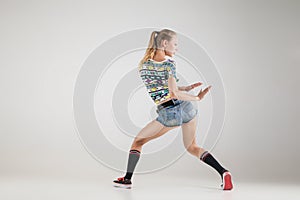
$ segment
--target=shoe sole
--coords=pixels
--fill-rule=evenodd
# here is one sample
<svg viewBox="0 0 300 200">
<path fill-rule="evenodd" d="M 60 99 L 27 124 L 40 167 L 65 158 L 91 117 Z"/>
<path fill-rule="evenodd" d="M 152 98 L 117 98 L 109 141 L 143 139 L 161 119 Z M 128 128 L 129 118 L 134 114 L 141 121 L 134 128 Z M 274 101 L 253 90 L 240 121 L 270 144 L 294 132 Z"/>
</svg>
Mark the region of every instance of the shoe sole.
<svg viewBox="0 0 300 200">
<path fill-rule="evenodd" d="M 131 185 L 125 184 L 113 183 L 113 186 L 118 188 L 131 189 Z"/>
<path fill-rule="evenodd" d="M 223 178 L 223 190 L 230 190 L 234 187 L 233 186 L 231 179 L 231 176 L 228 172 Z"/>
</svg>

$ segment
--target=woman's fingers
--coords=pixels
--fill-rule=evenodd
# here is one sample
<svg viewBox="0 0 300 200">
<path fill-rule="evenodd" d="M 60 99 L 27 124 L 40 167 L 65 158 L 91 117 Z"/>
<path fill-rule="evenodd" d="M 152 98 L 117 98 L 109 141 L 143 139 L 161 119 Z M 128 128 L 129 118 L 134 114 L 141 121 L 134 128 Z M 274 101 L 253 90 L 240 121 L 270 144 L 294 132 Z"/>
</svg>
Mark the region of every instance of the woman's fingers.
<svg viewBox="0 0 300 200">
<path fill-rule="evenodd" d="M 203 84 L 201 82 L 197 82 L 197 83 L 192 84 L 192 88 L 198 87 L 199 86 Z"/>
<path fill-rule="evenodd" d="M 198 94 L 198 96 L 201 100 L 206 94 L 207 92 L 208 94 L 208 92 L 212 86 L 209 86 L 202 91 L 202 88 Z"/>
<path fill-rule="evenodd" d="M 205 88 L 205 90 L 204 90 L 206 93 L 210 90 L 211 86 L 207 86 L 209 87 Z"/>
<path fill-rule="evenodd" d="M 199 86 L 203 84 L 200 82 L 196 82 L 198 83 L 195 83 L 191 85 L 187 86 L 186 91 L 190 91 L 190 90 L 194 89 L 194 88 Z"/>
<path fill-rule="evenodd" d="M 204 92 L 203 96 L 210 90 L 211 86 L 209 86 L 203 90 L 203 94 Z"/>
<path fill-rule="evenodd" d="M 199 97 L 203 91 L 202 92 L 202 88 L 201 88 L 198 94 Z"/>
</svg>

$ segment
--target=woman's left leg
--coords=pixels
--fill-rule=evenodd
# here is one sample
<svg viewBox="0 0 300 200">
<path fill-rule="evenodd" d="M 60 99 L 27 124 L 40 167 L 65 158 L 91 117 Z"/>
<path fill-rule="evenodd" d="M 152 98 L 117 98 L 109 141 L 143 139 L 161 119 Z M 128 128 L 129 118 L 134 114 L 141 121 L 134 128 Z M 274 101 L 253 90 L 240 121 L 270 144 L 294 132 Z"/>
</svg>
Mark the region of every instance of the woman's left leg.
<svg viewBox="0 0 300 200">
<path fill-rule="evenodd" d="M 129 156 L 128 158 L 126 175 L 123 177 L 127 180 L 131 180 L 132 176 L 135 168 L 139 160 L 140 155 L 143 145 L 150 141 L 159 137 L 163 135 L 169 131 L 175 128 L 179 127 L 180 126 L 169 127 L 165 126 L 158 121 L 157 120 L 153 120 L 147 124 L 143 129 L 141 129 L 133 141 L 129 152 Z"/>
</svg>

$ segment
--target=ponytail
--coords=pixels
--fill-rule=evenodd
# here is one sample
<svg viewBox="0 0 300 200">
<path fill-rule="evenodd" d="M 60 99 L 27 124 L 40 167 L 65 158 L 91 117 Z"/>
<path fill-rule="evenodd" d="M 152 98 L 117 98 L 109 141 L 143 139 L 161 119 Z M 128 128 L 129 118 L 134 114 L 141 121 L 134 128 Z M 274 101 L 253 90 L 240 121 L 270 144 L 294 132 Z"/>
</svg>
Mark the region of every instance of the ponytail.
<svg viewBox="0 0 300 200">
<path fill-rule="evenodd" d="M 157 34 L 160 32 L 157 31 L 153 31 L 151 34 L 147 49 L 146 50 L 146 51 L 142 60 L 140 61 L 139 66 L 140 66 L 146 61 L 149 59 L 153 59 L 153 57 L 154 57 L 157 46 L 156 41 Z"/>
<path fill-rule="evenodd" d="M 164 29 L 160 31 L 153 31 L 151 34 L 147 49 L 146 50 L 146 51 L 143 58 L 142 59 L 139 64 L 139 67 L 142 67 L 143 63 L 147 61 L 149 59 L 153 59 L 154 56 L 156 51 L 160 46 L 159 46 L 162 40 L 166 40 L 170 41 L 173 35 L 176 35 L 176 32 L 173 31 L 168 29 Z"/>
</svg>

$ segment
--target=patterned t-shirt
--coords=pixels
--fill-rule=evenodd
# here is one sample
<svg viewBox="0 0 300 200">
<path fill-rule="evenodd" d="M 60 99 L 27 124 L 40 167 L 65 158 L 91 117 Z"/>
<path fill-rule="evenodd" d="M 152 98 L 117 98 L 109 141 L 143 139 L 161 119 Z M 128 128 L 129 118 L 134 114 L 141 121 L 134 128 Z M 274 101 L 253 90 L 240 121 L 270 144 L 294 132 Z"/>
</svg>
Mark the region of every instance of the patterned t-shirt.
<svg viewBox="0 0 300 200">
<path fill-rule="evenodd" d="M 176 75 L 176 64 L 172 57 L 166 56 L 165 55 L 165 60 L 160 62 L 149 59 L 142 64 L 143 65 L 139 67 L 139 73 L 142 80 L 145 85 L 150 96 L 155 103 L 155 104 L 159 104 L 160 102 L 165 100 L 171 98 L 168 87 L 168 79 L 170 75 L 174 75 L 173 76 L 176 80 L 177 83 L 179 80 Z"/>
</svg>

